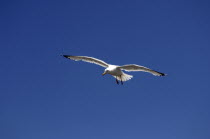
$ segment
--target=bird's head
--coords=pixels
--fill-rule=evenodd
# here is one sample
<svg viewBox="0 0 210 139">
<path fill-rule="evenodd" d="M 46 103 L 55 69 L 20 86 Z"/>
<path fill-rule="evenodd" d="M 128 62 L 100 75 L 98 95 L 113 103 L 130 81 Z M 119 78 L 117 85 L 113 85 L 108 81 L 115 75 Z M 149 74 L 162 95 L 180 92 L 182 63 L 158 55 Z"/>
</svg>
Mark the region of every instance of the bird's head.
<svg viewBox="0 0 210 139">
<path fill-rule="evenodd" d="M 102 73 L 103 76 L 109 72 L 107 71 L 109 70 L 105 69 L 103 75 Z"/>
</svg>

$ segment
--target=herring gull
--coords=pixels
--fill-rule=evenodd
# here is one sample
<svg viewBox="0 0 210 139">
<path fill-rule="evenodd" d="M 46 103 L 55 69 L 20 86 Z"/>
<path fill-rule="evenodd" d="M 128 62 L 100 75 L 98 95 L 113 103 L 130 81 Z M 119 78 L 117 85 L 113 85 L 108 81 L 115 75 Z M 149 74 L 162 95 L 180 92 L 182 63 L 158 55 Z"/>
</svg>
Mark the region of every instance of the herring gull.
<svg viewBox="0 0 210 139">
<path fill-rule="evenodd" d="M 165 76 L 166 74 L 150 69 L 146 67 L 134 64 L 124 65 L 123 66 L 113 65 L 107 63 L 103 61 L 92 57 L 84 56 L 78 56 L 66 55 L 62 55 L 66 58 L 77 61 L 81 60 L 85 62 L 93 63 L 101 66 L 105 68 L 104 73 L 101 75 L 109 74 L 116 78 L 116 83 L 119 84 L 119 80 L 120 81 L 122 85 L 124 81 L 128 81 L 129 80 L 134 76 L 130 75 L 129 75 L 123 72 L 122 70 L 130 72 L 131 71 L 139 71 L 148 72 L 156 76 Z"/>
</svg>

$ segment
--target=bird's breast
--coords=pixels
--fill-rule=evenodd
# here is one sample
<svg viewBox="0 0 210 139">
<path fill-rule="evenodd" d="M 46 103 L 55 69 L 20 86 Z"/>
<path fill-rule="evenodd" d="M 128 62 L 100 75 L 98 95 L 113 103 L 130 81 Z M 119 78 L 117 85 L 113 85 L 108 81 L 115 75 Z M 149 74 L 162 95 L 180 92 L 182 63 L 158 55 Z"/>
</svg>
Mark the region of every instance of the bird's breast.
<svg viewBox="0 0 210 139">
<path fill-rule="evenodd" d="M 114 76 L 118 76 L 122 75 L 122 71 L 119 69 L 118 68 L 114 68 L 114 69 L 109 70 L 109 74 L 110 74 Z"/>
</svg>

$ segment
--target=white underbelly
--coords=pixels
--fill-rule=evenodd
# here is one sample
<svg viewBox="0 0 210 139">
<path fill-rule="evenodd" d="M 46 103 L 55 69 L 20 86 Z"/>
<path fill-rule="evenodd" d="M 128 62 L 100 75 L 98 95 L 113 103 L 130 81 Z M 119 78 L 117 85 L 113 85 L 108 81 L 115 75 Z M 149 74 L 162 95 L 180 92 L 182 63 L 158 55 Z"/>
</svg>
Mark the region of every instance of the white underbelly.
<svg viewBox="0 0 210 139">
<path fill-rule="evenodd" d="M 124 73 L 119 69 L 115 69 L 117 70 L 112 70 L 108 73 L 114 76 L 120 76 Z"/>
</svg>

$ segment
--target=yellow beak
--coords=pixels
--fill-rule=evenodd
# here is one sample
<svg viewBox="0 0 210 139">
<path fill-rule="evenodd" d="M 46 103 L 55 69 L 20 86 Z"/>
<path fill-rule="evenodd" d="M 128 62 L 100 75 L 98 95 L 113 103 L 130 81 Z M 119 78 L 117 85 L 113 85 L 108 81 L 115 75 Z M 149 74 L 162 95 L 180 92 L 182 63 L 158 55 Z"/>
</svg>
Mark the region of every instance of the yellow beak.
<svg viewBox="0 0 210 139">
<path fill-rule="evenodd" d="M 105 71 L 102 75 L 104 76 L 106 73 Z"/>
</svg>

